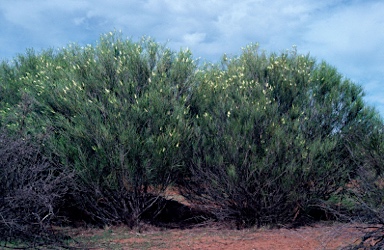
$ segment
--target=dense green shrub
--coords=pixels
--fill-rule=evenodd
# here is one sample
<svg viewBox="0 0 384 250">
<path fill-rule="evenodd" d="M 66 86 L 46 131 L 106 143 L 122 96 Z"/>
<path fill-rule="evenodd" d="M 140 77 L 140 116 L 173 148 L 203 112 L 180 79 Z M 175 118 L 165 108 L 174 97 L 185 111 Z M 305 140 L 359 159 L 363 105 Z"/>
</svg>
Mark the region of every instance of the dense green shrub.
<svg viewBox="0 0 384 250">
<path fill-rule="evenodd" d="M 164 191 L 166 187 L 173 183 L 182 165 L 183 155 L 181 146 L 188 129 L 184 120 L 185 109 L 183 104 L 188 97 L 188 90 L 193 80 L 193 74 L 196 67 L 189 51 L 172 52 L 149 39 L 145 39 L 137 43 L 122 40 L 120 36 L 115 34 L 109 34 L 102 37 L 96 47 L 88 46 L 84 48 L 74 45 L 55 53 L 49 51 L 41 54 L 38 69 L 30 79 L 27 75 L 26 80 L 36 83 L 29 89 L 41 107 L 41 118 L 44 122 L 47 118 L 54 135 L 49 147 L 54 154 L 59 156 L 62 163 L 75 170 L 77 174 L 77 188 L 74 195 L 74 200 L 81 209 L 97 223 L 116 223 L 120 222 L 135 223 L 150 206 L 158 201 L 158 194 Z"/>
<path fill-rule="evenodd" d="M 364 114 L 361 88 L 344 79 L 335 69 L 324 63 L 316 64 L 314 60 L 307 56 L 297 55 L 295 51 L 268 56 L 264 53 L 259 53 L 257 46 L 247 46 L 240 57 L 224 60 L 221 67 L 217 65 L 207 67 L 200 75 L 197 86 L 193 91 L 190 106 L 190 119 L 192 123 L 193 133 L 190 139 L 191 145 L 188 167 L 190 174 L 184 181 L 185 193 L 189 198 L 210 204 L 217 209 L 217 217 L 224 219 L 231 218 L 237 220 L 241 225 L 290 223 L 305 215 L 322 208 L 325 201 L 348 181 L 350 176 L 355 174 L 358 167 L 346 145 L 346 139 L 361 123 L 356 123 L 356 119 L 369 120 Z"/>
<path fill-rule="evenodd" d="M 268 224 L 291 223 L 314 215 L 314 211 L 330 209 L 342 192 L 346 191 L 345 184 L 365 173 L 374 172 L 376 177 L 382 175 L 382 121 L 375 111 L 364 107 L 362 89 L 341 76 L 336 69 L 323 62 L 317 63 L 309 56 L 298 55 L 295 50 L 269 55 L 259 52 L 256 45 L 247 46 L 240 56 L 231 58 L 224 57 L 219 64 L 198 65 L 189 50 L 174 52 L 150 39 L 144 38 L 138 42 L 122 39 L 121 34 L 111 33 L 102 36 L 96 45 L 83 47 L 73 44 L 59 50 L 47 50 L 39 53 L 29 50 L 10 63 L 2 62 L 0 66 L 0 127 L 20 139 L 45 137 L 41 147 L 47 159 L 74 172 L 74 181 L 65 196 L 67 217 L 76 211 L 87 221 L 101 225 L 117 223 L 137 224 L 141 219 L 156 219 L 165 201 L 161 196 L 168 186 L 178 184 L 184 195 L 194 202 L 201 202 L 221 220 L 234 219 L 241 226 Z"/>
</svg>

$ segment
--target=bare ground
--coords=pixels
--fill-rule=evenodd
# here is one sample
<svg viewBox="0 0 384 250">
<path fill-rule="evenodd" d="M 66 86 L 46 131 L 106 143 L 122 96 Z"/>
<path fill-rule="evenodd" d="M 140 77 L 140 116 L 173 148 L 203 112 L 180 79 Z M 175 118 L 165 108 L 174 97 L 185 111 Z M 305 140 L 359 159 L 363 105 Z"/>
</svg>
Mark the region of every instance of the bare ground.
<svg viewBox="0 0 384 250">
<path fill-rule="evenodd" d="M 68 234 L 72 236 L 75 240 L 72 245 L 81 249 L 95 249 L 99 250 L 104 249 L 161 249 L 174 250 L 178 249 L 185 250 L 272 250 L 328 250 L 339 249 L 351 245 L 358 245 L 366 231 L 363 225 L 332 222 L 320 222 L 311 226 L 306 226 L 295 229 L 279 228 L 281 229 L 257 228 L 253 228 L 238 230 L 230 229 L 225 225 L 213 222 L 199 227 L 198 226 L 188 229 L 167 229 L 150 226 L 144 224 L 140 229 L 133 230 L 125 226 L 114 227 L 110 227 L 103 229 L 80 229 L 68 228 Z M 167 190 L 167 198 L 188 206 L 192 206 L 175 190 Z"/>
<path fill-rule="evenodd" d="M 303 227 L 296 229 L 267 229 L 267 228 L 235 230 L 225 229 L 218 225 L 213 225 L 197 228 L 187 229 L 183 230 L 179 229 L 168 229 L 166 230 L 152 227 L 144 229 L 140 234 L 137 230 L 132 230 L 126 227 L 113 227 L 102 229 L 71 229 L 71 234 L 78 242 L 75 246 L 85 249 L 161 249 L 174 250 L 179 249 L 186 250 L 191 249 L 218 250 L 220 249 L 227 250 L 266 250 L 270 249 L 287 250 L 297 250 L 301 249 L 312 250 L 323 250 L 340 249 L 350 244 L 357 245 L 365 231 L 355 224 L 329 223 L 319 223 L 315 225 Z"/>
</svg>

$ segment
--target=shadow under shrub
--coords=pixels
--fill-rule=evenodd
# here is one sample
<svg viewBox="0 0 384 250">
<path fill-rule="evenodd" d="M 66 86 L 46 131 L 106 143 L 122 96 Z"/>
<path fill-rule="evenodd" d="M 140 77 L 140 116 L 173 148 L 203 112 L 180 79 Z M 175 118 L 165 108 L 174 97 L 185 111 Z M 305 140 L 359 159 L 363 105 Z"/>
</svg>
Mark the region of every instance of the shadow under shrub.
<svg viewBox="0 0 384 250">
<path fill-rule="evenodd" d="M 43 155 L 37 141 L 33 141 L 31 138 L 9 137 L 3 129 L 0 133 L 0 241 L 3 244 L 20 241 L 30 247 L 36 248 L 39 246 L 47 244 L 61 244 L 63 238 L 52 229 L 52 225 L 60 222 L 61 218 L 57 216 L 58 211 L 63 202 L 63 198 L 70 187 L 73 180 L 70 172 L 50 160 Z"/>
</svg>

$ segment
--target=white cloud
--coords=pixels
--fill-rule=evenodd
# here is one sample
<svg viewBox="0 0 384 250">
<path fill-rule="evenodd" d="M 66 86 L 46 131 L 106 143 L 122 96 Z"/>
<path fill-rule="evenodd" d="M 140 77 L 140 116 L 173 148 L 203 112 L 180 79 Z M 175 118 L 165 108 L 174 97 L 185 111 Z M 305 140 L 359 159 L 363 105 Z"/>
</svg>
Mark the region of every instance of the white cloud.
<svg viewBox="0 0 384 250">
<path fill-rule="evenodd" d="M 370 52 L 380 47 L 384 38 L 384 33 L 381 31 L 384 24 L 384 17 L 382 14 L 384 11 L 384 3 L 377 3 L 373 4 L 361 4 L 347 8 L 346 7 L 334 13 L 330 17 L 313 23 L 311 30 L 307 35 L 307 41 L 311 43 L 316 43 L 326 47 L 333 48 L 341 53 L 350 53 L 351 51 L 363 53 Z"/>
<path fill-rule="evenodd" d="M 195 45 L 204 42 L 206 35 L 205 33 L 188 33 L 183 36 L 183 40 L 185 43 Z"/>
<path fill-rule="evenodd" d="M 356 1 L 351 5 L 345 5 L 337 6 L 326 14 L 321 14 L 319 19 L 313 19 L 306 32 L 302 43 L 307 50 L 310 50 L 312 55 L 325 60 L 336 67 L 341 73 L 355 82 L 362 85 L 366 93 L 366 100 L 376 105 L 384 115 L 384 84 L 382 79 L 384 79 L 384 48 L 382 45 L 384 42 L 384 34 L 382 30 L 384 26 L 384 3 L 376 1 Z"/>
<path fill-rule="evenodd" d="M 49 26 L 49 23 L 45 23 L 46 17 L 52 13 L 63 12 L 71 12 L 82 9 L 86 8 L 88 4 L 82 1 L 69 0 L 64 3 L 60 0 L 40 1 L 18 0 L 13 1 L 4 1 L 0 4 L 0 8 L 2 11 L 6 19 L 10 22 L 26 28 L 33 29 L 37 29 L 42 27 L 35 25 L 41 24 L 39 25 Z"/>
</svg>

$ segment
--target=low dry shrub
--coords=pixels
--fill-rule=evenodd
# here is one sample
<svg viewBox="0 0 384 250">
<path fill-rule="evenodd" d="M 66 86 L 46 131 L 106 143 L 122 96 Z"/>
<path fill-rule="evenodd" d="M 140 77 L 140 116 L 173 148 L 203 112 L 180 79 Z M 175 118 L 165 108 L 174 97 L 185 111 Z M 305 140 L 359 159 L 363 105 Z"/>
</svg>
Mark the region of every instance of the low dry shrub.
<svg viewBox="0 0 384 250">
<path fill-rule="evenodd" d="M 63 201 L 62 199 L 71 185 L 72 175 L 59 165 L 44 157 L 36 141 L 33 141 L 29 138 L 11 137 L 7 135 L 5 131 L 1 131 L 0 134 L 0 236 L 0 243 L 5 244 L 16 241 L 21 241 L 31 247 L 35 248 L 41 245 L 54 243 L 61 244 L 61 238 L 53 231 L 51 227 L 53 223 L 57 223 L 61 220 L 57 215 Z"/>
</svg>

